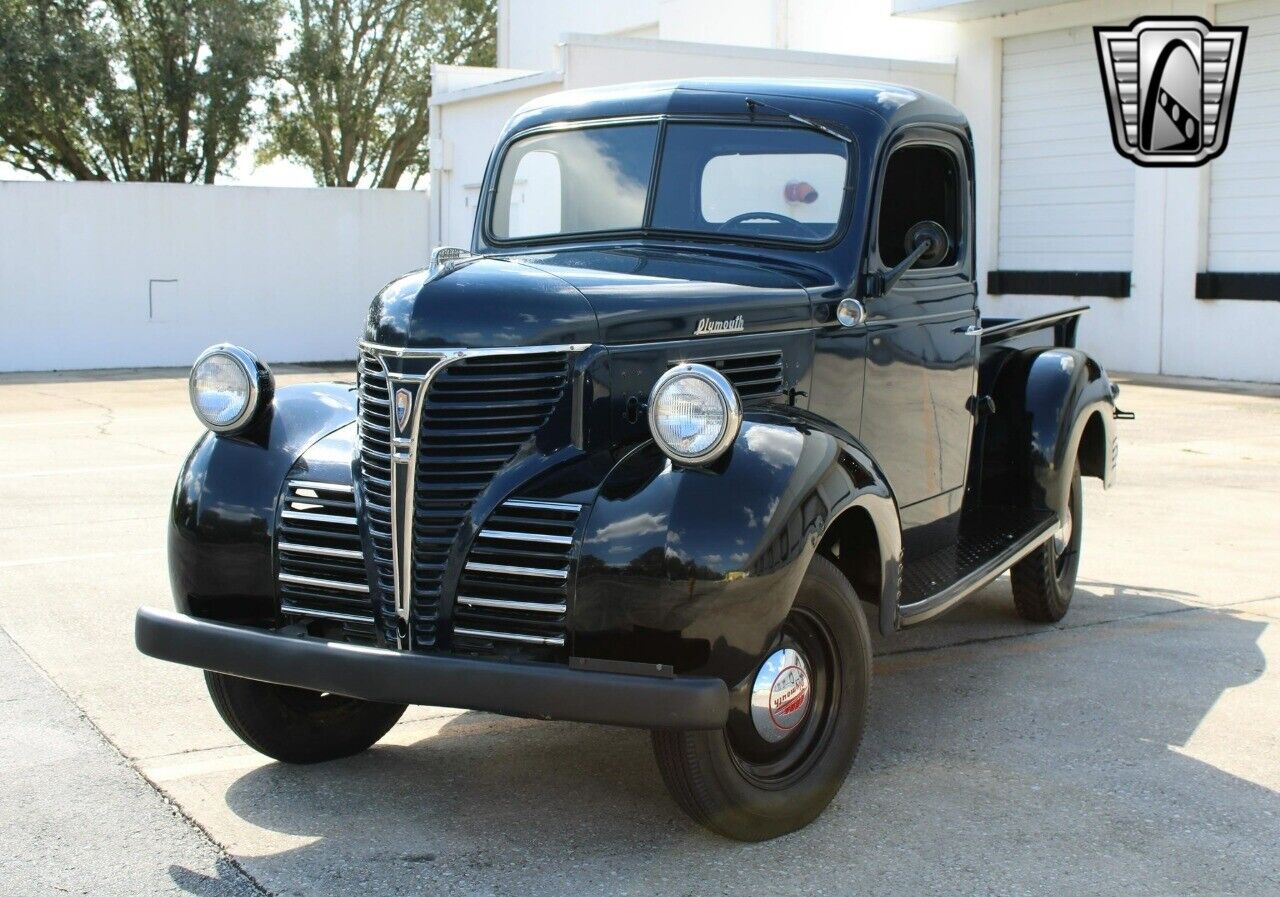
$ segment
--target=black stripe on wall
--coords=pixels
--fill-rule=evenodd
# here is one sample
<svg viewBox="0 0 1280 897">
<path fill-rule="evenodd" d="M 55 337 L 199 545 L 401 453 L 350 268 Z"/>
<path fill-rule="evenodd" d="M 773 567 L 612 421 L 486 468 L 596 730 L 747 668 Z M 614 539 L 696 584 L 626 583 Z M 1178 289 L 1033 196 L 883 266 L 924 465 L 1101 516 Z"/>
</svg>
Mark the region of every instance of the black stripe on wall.
<svg viewBox="0 0 1280 897">
<path fill-rule="evenodd" d="M 1280 273 L 1224 273 L 1206 272 L 1197 274 L 1195 294 L 1198 299 L 1231 299 L 1280 301 Z"/>
<path fill-rule="evenodd" d="M 987 292 L 992 295 L 1010 294 L 1084 296 L 1096 296 L 1122 298 L 1130 296 L 1130 272 L 1056 271 L 1025 271 L 995 270 L 988 273 Z"/>
</svg>

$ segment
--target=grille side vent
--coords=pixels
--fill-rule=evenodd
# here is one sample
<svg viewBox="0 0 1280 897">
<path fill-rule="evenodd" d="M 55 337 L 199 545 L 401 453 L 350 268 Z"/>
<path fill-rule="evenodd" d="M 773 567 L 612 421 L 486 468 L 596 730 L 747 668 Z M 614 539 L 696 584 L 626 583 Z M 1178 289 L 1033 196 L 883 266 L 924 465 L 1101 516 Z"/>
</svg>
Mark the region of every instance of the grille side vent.
<svg viewBox="0 0 1280 897">
<path fill-rule="evenodd" d="M 450 550 L 477 496 L 548 419 L 569 385 L 569 358 L 566 352 L 481 355 L 451 363 L 434 376 L 424 401 L 419 433 L 414 516 L 413 645 L 427 648 L 435 643 L 443 575 Z"/>
<path fill-rule="evenodd" d="M 454 641 L 456 650 L 494 653 L 533 648 L 560 655 L 565 645 L 565 623 L 571 556 L 581 505 L 513 499 L 502 504 L 487 521 L 472 546 L 458 589 L 453 622 Z"/>
<path fill-rule="evenodd" d="M 691 363 L 703 364 L 715 368 L 733 384 L 743 399 L 780 394 L 783 387 L 783 356 L 781 350 L 766 353 L 695 360 Z"/>
<path fill-rule="evenodd" d="M 278 582 L 282 614 L 330 620 L 341 622 L 352 640 L 373 642 L 373 618 L 364 559 L 351 486 L 291 479 L 287 484 L 277 534 Z"/>
<path fill-rule="evenodd" d="M 378 587 L 378 615 L 386 642 L 393 645 L 396 641 L 391 523 L 390 403 L 388 383 L 380 361 L 371 353 L 364 351 L 361 355 L 358 368 L 358 394 L 361 478 L 366 517 Z"/>
</svg>

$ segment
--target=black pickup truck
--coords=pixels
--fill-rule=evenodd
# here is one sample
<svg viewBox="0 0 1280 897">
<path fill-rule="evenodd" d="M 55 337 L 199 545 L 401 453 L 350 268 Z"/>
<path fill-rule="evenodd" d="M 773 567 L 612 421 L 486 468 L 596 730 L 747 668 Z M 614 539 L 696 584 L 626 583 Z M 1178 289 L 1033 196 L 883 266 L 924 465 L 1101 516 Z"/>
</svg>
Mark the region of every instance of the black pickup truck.
<svg viewBox="0 0 1280 897">
<path fill-rule="evenodd" d="M 215 345 L 198 359 L 189 378 L 193 408 L 208 429 L 184 465 L 173 498 L 168 557 L 177 612 L 140 609 L 135 636 L 143 653 L 204 669 L 214 705 L 248 745 L 284 762 L 319 762 L 363 751 L 385 734 L 410 703 L 649 728 L 658 764 L 674 798 L 696 821 L 734 839 L 769 839 L 814 820 L 841 787 L 864 735 L 872 665 L 868 617 L 885 636 L 934 617 L 1008 570 L 1018 613 L 1047 624 L 1066 614 L 1076 578 L 1082 534 L 1081 476 L 1113 479 L 1115 389 L 1098 363 L 1073 346 L 1080 308 L 1028 320 L 981 319 L 976 303 L 973 150 L 965 117 L 942 99 L 900 86 L 860 82 L 714 80 L 637 85 L 556 95 L 525 107 L 504 128 L 488 166 L 470 250 L 437 249 L 429 266 L 389 283 L 372 301 L 359 343 L 356 383 L 275 386 L 270 370 L 245 348 Z"/>
</svg>

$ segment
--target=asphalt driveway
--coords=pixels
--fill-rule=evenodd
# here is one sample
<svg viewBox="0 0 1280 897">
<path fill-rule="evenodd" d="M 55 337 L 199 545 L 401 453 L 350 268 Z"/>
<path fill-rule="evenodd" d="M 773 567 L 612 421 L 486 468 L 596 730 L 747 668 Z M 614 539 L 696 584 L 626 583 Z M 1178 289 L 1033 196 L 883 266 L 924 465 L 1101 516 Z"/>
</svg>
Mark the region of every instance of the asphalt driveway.
<svg viewBox="0 0 1280 897">
<path fill-rule="evenodd" d="M 1006 578 L 941 620 L 878 642 L 872 720 L 854 772 L 829 812 L 803 832 L 761 845 L 739 845 L 711 836 L 681 816 L 664 791 L 643 733 L 582 725 L 537 723 L 435 708 L 414 708 L 379 746 L 358 758 L 305 768 L 276 765 L 239 744 L 208 705 L 199 672 L 142 658 L 132 646 L 132 614 L 138 604 L 169 605 L 163 534 L 172 478 L 199 429 L 186 403 L 184 372 L 0 376 L 0 627 L 0 887 L 0 893 L 29 894 L 753 894 L 1280 894 L 1280 398 L 1275 390 L 1210 389 L 1126 382 L 1119 403 L 1139 416 L 1121 426 L 1121 483 L 1108 493 L 1086 480 L 1083 562 L 1075 602 L 1063 625 L 1034 628 L 1015 617 Z M 281 380 L 325 377 L 322 371 L 290 369 Z"/>
</svg>

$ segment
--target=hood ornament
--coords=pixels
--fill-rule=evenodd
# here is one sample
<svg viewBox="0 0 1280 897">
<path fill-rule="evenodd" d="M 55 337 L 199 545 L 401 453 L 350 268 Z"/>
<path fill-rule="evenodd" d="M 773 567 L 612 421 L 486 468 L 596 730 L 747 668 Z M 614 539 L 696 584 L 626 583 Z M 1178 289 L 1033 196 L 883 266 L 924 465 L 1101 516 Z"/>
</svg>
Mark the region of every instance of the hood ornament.
<svg viewBox="0 0 1280 897">
<path fill-rule="evenodd" d="M 441 246 L 432 251 L 427 271 L 427 282 L 482 258 L 482 256 L 472 253 L 468 250 L 456 247 Z"/>
<path fill-rule="evenodd" d="M 702 318 L 696 325 L 693 335 L 703 335 L 737 333 L 743 332 L 745 327 L 744 317 L 739 314 L 736 318 L 725 320 L 713 320 L 709 318 Z"/>
</svg>

